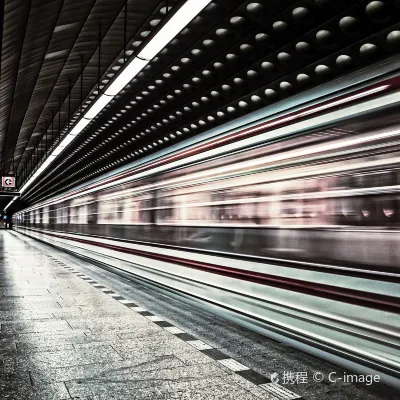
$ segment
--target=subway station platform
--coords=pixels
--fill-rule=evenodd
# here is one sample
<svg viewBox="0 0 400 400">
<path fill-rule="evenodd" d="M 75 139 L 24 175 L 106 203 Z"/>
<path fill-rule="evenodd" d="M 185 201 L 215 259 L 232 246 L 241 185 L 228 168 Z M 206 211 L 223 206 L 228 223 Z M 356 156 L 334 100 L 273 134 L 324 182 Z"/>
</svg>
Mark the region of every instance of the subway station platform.
<svg viewBox="0 0 400 400">
<path fill-rule="evenodd" d="M 300 399 L 319 400 L 396 399 L 396 394 L 383 387 L 369 387 L 343 383 L 315 382 L 312 377 L 318 372 L 326 376 L 330 372 L 343 373 L 334 366 L 251 332 L 204 311 L 198 310 L 134 282 L 126 280 L 61 251 L 12 231 L 0 231 L 0 324 L 0 399 L 150 399 L 220 399 L 251 400 L 255 399 L 278 400 Z M 297 372 L 296 382 L 281 384 L 286 372 Z M 279 383 L 271 382 L 272 373 L 281 378 Z"/>
</svg>

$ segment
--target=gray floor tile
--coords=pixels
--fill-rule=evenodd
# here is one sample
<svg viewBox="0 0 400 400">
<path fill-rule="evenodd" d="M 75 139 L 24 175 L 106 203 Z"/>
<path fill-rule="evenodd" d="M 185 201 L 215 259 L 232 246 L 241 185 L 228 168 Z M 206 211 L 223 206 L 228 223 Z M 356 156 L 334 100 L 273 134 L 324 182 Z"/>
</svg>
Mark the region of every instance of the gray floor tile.
<svg viewBox="0 0 400 400">
<path fill-rule="evenodd" d="M 3 323 L 2 326 L 2 334 L 25 333 L 50 332 L 61 332 L 59 331 L 67 332 L 71 332 L 71 327 L 66 321 L 52 320 L 35 320 L 27 322 Z"/>
<path fill-rule="evenodd" d="M 109 361 L 102 363 L 92 364 L 89 369 L 86 365 L 51 369 L 52 368 L 43 369 L 32 372 L 31 376 L 34 383 L 41 384 L 56 382 L 70 381 L 72 380 L 79 381 L 106 381 L 112 377 L 117 379 L 120 376 L 128 376 L 138 371 L 142 373 L 153 370 L 158 371 L 164 369 L 170 369 L 184 366 L 184 364 L 174 356 L 159 356 L 150 361 L 131 360 L 117 361 Z"/>
</svg>

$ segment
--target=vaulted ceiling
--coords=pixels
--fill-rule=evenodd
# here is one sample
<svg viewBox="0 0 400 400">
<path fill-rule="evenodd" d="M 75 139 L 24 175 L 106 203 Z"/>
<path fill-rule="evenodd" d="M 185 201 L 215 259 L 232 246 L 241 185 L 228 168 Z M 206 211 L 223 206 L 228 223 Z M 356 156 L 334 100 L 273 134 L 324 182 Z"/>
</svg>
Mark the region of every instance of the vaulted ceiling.
<svg viewBox="0 0 400 400">
<path fill-rule="evenodd" d="M 395 60 L 400 48 L 400 3 L 394 0 L 371 1 L 327 0 L 214 0 L 110 103 L 49 169 L 42 173 L 35 184 L 23 194 L 25 203 L 33 203 L 183 139 L 200 133 L 215 126 L 357 69 L 391 58 Z M 3 173 L 15 174 L 20 187 L 51 148 L 76 120 L 78 113 L 89 106 L 103 88 L 135 53 L 184 1 L 168 0 L 5 0 L 1 62 L 0 109 L 0 154 Z"/>
</svg>

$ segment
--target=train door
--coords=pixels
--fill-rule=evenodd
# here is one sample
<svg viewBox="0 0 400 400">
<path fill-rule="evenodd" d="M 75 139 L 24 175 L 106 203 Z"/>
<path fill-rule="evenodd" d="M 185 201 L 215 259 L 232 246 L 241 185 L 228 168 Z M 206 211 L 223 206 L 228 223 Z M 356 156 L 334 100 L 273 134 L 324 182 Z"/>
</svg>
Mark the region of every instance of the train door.
<svg viewBox="0 0 400 400">
<path fill-rule="evenodd" d="M 97 225 L 98 221 L 98 210 L 99 212 L 97 196 L 95 196 L 89 203 L 87 213 L 88 211 L 87 223 L 90 225 Z"/>
<path fill-rule="evenodd" d="M 49 226 L 50 230 L 54 230 L 56 227 L 56 205 L 53 204 L 49 206 Z"/>
</svg>

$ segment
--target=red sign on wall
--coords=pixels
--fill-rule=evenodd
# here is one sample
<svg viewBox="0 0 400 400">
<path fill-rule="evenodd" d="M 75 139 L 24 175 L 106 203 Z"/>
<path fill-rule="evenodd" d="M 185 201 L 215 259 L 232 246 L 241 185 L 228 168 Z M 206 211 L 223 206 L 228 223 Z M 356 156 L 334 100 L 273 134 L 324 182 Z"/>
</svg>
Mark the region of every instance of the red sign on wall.
<svg viewBox="0 0 400 400">
<path fill-rule="evenodd" d="M 11 176 L 3 176 L 2 179 L 2 187 L 6 187 L 13 188 L 15 187 L 15 177 Z"/>
</svg>

